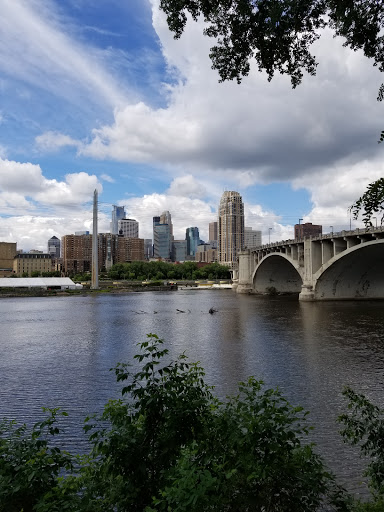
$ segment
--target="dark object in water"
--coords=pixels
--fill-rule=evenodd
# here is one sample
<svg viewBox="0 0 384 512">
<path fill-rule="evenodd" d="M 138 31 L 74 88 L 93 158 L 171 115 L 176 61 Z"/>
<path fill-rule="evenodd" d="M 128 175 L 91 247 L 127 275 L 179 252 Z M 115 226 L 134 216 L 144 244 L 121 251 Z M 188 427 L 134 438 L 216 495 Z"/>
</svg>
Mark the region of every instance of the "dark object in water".
<svg viewBox="0 0 384 512">
<path fill-rule="evenodd" d="M 215 309 L 211 307 L 209 310 L 209 313 L 212 314 L 218 311 L 216 310 Z"/>
</svg>

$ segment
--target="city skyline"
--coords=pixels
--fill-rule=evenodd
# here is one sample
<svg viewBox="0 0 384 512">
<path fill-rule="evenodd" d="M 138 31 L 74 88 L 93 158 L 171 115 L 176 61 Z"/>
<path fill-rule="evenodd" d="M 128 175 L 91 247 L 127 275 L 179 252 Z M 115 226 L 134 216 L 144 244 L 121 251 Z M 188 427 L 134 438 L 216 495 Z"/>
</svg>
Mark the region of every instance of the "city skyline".
<svg viewBox="0 0 384 512">
<path fill-rule="evenodd" d="M 348 208 L 363 192 L 367 184 L 384 175 L 383 145 L 376 144 L 382 125 L 383 104 L 376 101 L 378 87 L 383 81 L 382 75 L 361 53 L 342 48 L 342 41 L 325 34 L 313 49 L 319 60 L 316 77 L 304 76 L 302 85 L 292 90 L 287 77 L 276 76 L 271 83 L 254 66 L 242 84 L 220 83 L 208 57 L 211 41 L 202 34 L 203 23 L 188 23 L 181 40 L 174 40 L 158 7 L 158 0 L 133 0 L 123 3 L 112 0 L 60 2 L 56 0 L 0 0 L 3 22 L 0 32 L 4 44 L 0 50 L 0 68 L 2 75 L 0 122 L 0 241 L 16 242 L 21 249 L 43 248 L 49 238 L 79 231 L 92 231 L 92 195 L 95 188 L 99 190 L 99 231 L 108 232 L 112 205 L 125 206 L 127 218 L 135 218 L 144 229 L 139 236 L 151 238 L 152 218 L 165 210 L 172 211 L 175 239 L 183 238 L 186 227 L 199 226 L 201 238 L 208 241 L 208 224 L 216 220 L 219 200 L 224 190 L 238 190 L 243 198 L 246 224 L 263 233 L 264 240 L 289 239 L 298 220 L 323 225 L 324 231 L 348 229 L 350 224 Z M 352 220 L 352 228 L 362 225 Z"/>
</svg>

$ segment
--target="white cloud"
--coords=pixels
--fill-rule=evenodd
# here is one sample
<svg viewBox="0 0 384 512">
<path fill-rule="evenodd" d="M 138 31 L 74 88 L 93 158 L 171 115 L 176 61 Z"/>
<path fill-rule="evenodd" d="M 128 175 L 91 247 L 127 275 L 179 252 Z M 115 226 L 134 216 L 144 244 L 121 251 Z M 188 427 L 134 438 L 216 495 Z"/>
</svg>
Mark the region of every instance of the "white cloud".
<svg viewBox="0 0 384 512">
<path fill-rule="evenodd" d="M 185 176 L 177 177 L 172 181 L 167 193 L 174 196 L 182 196 L 192 198 L 200 198 L 205 197 L 207 193 L 205 187 L 200 183 L 191 175 L 187 175 Z"/>
<path fill-rule="evenodd" d="M 297 188 L 304 187 L 310 192 L 313 205 L 312 209 L 308 214 L 303 217 L 305 222 L 309 221 L 315 224 L 323 224 L 325 232 L 330 230 L 330 226 L 334 226 L 334 231 L 338 231 L 344 229 L 349 229 L 350 224 L 354 227 L 361 227 L 362 223 L 360 220 L 356 221 L 350 219 L 349 207 L 360 197 L 365 190 L 368 184 L 376 180 L 384 175 L 384 164 L 381 158 L 377 157 L 371 160 L 362 160 L 357 163 L 350 162 L 348 159 L 335 166 L 332 166 L 321 174 L 310 176 L 305 176 L 298 178 L 293 181 L 293 185 Z"/>
<path fill-rule="evenodd" d="M 170 68 L 179 79 L 177 85 L 168 85 L 168 106 L 157 110 L 143 103 L 132 104 L 115 109 L 114 123 L 95 129 L 90 143 L 81 149 L 82 154 L 96 158 L 155 163 L 171 169 L 184 168 L 185 172 L 200 176 L 208 173 L 236 177 L 238 186 L 248 187 L 258 182 L 293 179 L 297 176 L 319 174 L 348 156 L 352 164 L 375 156 L 381 149 L 376 143 L 384 106 L 375 102 L 381 75 L 360 52 L 354 52 L 342 47 L 340 39 L 334 39 L 327 32 L 313 49 L 320 63 L 317 77 L 304 76 L 304 83 L 295 90 L 291 89 L 288 77 L 276 76 L 269 84 L 265 76 L 252 68 L 250 75 L 240 86 L 234 83 L 218 83 L 218 74 L 212 70 L 208 55 L 212 40 L 201 35 L 202 23 L 189 22 L 180 40 L 174 40 L 166 25 L 164 15 L 159 11 L 157 0 L 153 4 L 153 22 L 162 44 L 162 51 Z"/>
<path fill-rule="evenodd" d="M 159 215 L 167 209 L 171 214 L 175 239 L 185 239 L 186 227 L 198 226 L 201 239 L 208 240 L 208 233 L 209 223 L 217 220 L 217 209 L 220 197 L 216 195 L 202 199 L 205 195 L 206 187 L 201 181 L 189 176 L 175 178 L 171 183 L 169 189 L 163 194 L 153 194 L 119 200 L 117 204 L 124 206 L 128 217 L 133 218 L 139 221 L 139 236 L 143 238 L 153 238 L 153 216 Z M 270 211 L 266 211 L 259 205 L 245 203 L 244 211 L 246 225 L 262 231 L 264 244 L 268 239 L 269 227 L 273 228 L 270 235 L 271 241 L 293 238 L 293 226 L 282 226 L 279 216 Z"/>
<path fill-rule="evenodd" d="M 53 236 L 60 238 L 64 235 L 86 230 L 92 232 L 92 208 L 86 210 L 76 211 L 75 215 L 53 216 L 28 215 L 8 217 L 4 218 L 0 217 L 0 241 L 13 242 L 17 242 L 17 248 L 26 251 L 33 249 L 47 251 L 47 242 Z M 109 230 L 109 218 L 100 212 L 99 217 L 99 230 L 104 232 Z"/>
<path fill-rule="evenodd" d="M 34 86 L 53 94 L 57 94 L 82 108 L 88 106 L 90 102 L 102 105 L 107 105 L 112 108 L 118 105 L 123 105 L 126 100 L 126 93 L 111 71 L 101 52 L 88 44 L 87 48 L 76 37 L 76 33 L 69 20 L 63 18 L 56 4 L 51 0 L 0 0 L 2 22 L 0 26 L 0 37 L 2 41 L 0 49 L 0 68 L 5 76 L 15 78 L 26 84 Z"/>
<path fill-rule="evenodd" d="M 81 146 L 81 142 L 74 139 L 67 135 L 51 131 L 49 131 L 36 137 L 35 141 L 38 148 L 46 152 L 55 151 L 63 147 L 68 146 L 72 146 L 78 148 Z"/>
<path fill-rule="evenodd" d="M 33 202 L 40 203 L 39 207 L 44 207 L 48 206 L 78 208 L 81 204 L 92 200 L 94 190 L 102 191 L 102 187 L 95 175 L 90 175 L 84 172 L 74 173 L 65 175 L 64 181 L 59 181 L 55 179 L 49 179 L 45 178 L 39 165 L 28 163 L 23 163 L 0 159 L 0 196 L 8 198 L 8 207 L 11 207 L 9 202 L 14 197 L 21 197 L 24 201 L 19 204 L 25 207 Z M 17 208 L 17 202 L 13 207 Z M 36 210 L 37 205 L 33 206 Z"/>
<path fill-rule="evenodd" d="M 115 183 L 115 179 L 110 176 L 110 175 L 103 173 L 100 177 L 101 180 L 106 181 L 110 183 Z"/>
</svg>

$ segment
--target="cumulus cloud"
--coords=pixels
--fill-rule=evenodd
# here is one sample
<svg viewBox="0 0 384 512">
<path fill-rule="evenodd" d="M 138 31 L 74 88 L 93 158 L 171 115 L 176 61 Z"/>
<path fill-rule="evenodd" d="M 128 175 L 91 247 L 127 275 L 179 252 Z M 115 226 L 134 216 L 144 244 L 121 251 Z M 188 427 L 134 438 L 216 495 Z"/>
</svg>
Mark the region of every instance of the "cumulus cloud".
<svg viewBox="0 0 384 512">
<path fill-rule="evenodd" d="M 26 251 L 33 249 L 47 251 L 47 242 L 53 235 L 60 239 L 64 235 L 86 230 L 92 232 L 92 207 L 87 210 L 78 211 L 73 215 L 53 216 L 48 214 L 44 216 L 38 215 L 27 215 L 7 217 L 0 217 L 0 241 L 17 242 L 17 248 Z M 99 213 L 99 231 L 109 231 L 109 219 L 105 214 Z"/>
<path fill-rule="evenodd" d="M 366 188 L 368 184 L 376 180 L 384 175 L 384 164 L 381 157 L 377 157 L 371 160 L 364 159 L 356 163 L 351 162 L 347 159 L 336 166 L 332 166 L 328 169 L 324 171 L 322 175 L 315 175 L 311 177 L 305 176 L 297 178 L 293 181 L 293 185 L 297 188 L 305 188 L 310 191 L 313 208 L 308 214 L 304 216 L 304 222 L 308 221 L 325 226 L 323 231 L 331 231 L 330 226 L 333 226 L 335 232 L 351 227 L 362 227 L 362 222 L 351 219 L 349 208 L 361 195 Z"/>
<path fill-rule="evenodd" d="M 207 193 L 205 187 L 200 183 L 191 175 L 176 177 L 172 182 L 168 190 L 168 194 L 175 196 L 182 196 L 192 198 L 200 198 L 205 197 Z"/>
<path fill-rule="evenodd" d="M 163 55 L 179 80 L 177 84 L 168 86 L 168 104 L 166 108 L 153 108 L 143 103 L 131 104 L 115 110 L 114 123 L 95 129 L 90 143 L 80 149 L 83 154 L 97 158 L 130 161 L 160 163 L 165 166 L 184 167 L 195 175 L 211 173 L 236 175 L 240 186 L 250 186 L 258 182 L 293 179 L 298 176 L 322 173 L 348 156 L 352 164 L 364 159 L 373 159 L 379 150 L 376 143 L 381 124 L 384 105 L 376 103 L 377 90 L 381 79 L 380 74 L 362 54 L 343 48 L 340 39 L 334 39 L 327 31 L 313 49 L 320 63 L 316 77 L 304 77 L 304 83 L 295 90 L 291 89 L 287 77 L 276 76 L 271 83 L 253 68 L 249 76 L 240 86 L 234 83 L 218 84 L 218 74 L 212 70 L 208 55 L 212 41 L 202 35 L 202 24 L 190 22 L 180 40 L 175 41 L 167 28 L 163 14 L 158 9 L 158 1 L 153 1 L 153 22 L 162 44 Z"/>
<path fill-rule="evenodd" d="M 16 197 L 23 200 L 18 202 L 22 206 L 32 205 L 33 208 L 37 208 L 38 203 L 42 206 L 70 207 L 73 208 L 80 207 L 82 203 L 91 201 L 95 188 L 101 193 L 102 187 L 95 175 L 90 175 L 84 172 L 74 173 L 65 175 L 64 180 L 48 179 L 44 176 L 42 170 L 39 165 L 28 163 L 23 163 L 0 159 L 0 196 L 8 203 L 8 207 L 13 203 L 17 207 Z M 31 204 L 35 202 L 34 206 Z"/>
<path fill-rule="evenodd" d="M 218 194 L 207 194 L 207 188 L 211 187 L 208 182 L 204 183 L 191 176 L 176 177 L 171 183 L 169 188 L 164 194 L 149 194 L 142 197 L 131 197 L 119 200 L 118 204 L 125 207 L 126 215 L 139 221 L 139 236 L 143 238 L 153 238 L 153 216 L 157 216 L 167 209 L 171 214 L 175 239 L 185 239 L 186 227 L 198 226 L 201 239 L 208 241 L 209 223 L 217 220 L 217 210 L 220 198 Z M 293 226 L 283 226 L 279 216 L 270 211 L 264 210 L 261 206 L 245 202 L 245 225 L 262 231 L 263 241 L 268 241 L 269 227 L 273 228 L 270 237 L 271 241 L 292 238 L 293 234 Z"/>
<path fill-rule="evenodd" d="M 47 241 L 54 235 L 61 239 L 63 235 L 85 230 L 92 231 L 92 218 L 93 214 L 92 201 L 93 193 L 95 188 L 102 192 L 102 188 L 96 176 L 82 172 L 65 175 L 63 180 L 47 179 L 38 165 L 5 160 L 0 159 L 0 241 L 17 242 L 18 248 L 27 251 L 31 249 L 47 251 Z M 104 212 L 99 212 L 99 231 L 109 231 L 109 217 Z"/>
</svg>

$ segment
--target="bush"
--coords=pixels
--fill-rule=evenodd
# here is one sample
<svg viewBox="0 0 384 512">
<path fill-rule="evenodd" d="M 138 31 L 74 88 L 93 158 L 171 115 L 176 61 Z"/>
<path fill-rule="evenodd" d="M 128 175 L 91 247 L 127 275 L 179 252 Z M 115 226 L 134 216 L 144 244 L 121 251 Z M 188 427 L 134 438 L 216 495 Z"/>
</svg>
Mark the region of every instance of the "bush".
<svg viewBox="0 0 384 512">
<path fill-rule="evenodd" d="M 348 407 L 349 413 L 344 414 L 339 417 L 339 422 L 343 424 L 343 428 L 341 434 L 346 442 L 352 445 L 356 445 L 360 446 L 362 454 L 369 457 L 370 461 L 365 473 L 369 480 L 369 486 L 372 492 L 373 502 L 369 503 L 359 504 L 357 511 L 375 512 L 384 511 L 384 410 L 371 403 L 366 397 L 353 391 L 349 386 L 343 391 L 343 395 L 348 399 Z"/>
<path fill-rule="evenodd" d="M 0 512 L 28 512 L 34 510 L 38 503 L 42 501 L 46 493 L 57 486 L 59 474 L 63 468 L 70 471 L 72 467 L 72 460 L 69 454 L 56 447 L 51 448 L 48 443 L 48 438 L 59 433 L 59 430 L 55 424 L 57 414 L 67 414 L 59 413 L 57 409 L 47 409 L 48 415 L 47 419 L 34 425 L 30 434 L 25 424 L 17 428 L 14 422 L 3 421 L 0 426 Z"/>
<path fill-rule="evenodd" d="M 122 383 L 122 398 L 108 402 L 101 417 L 86 418 L 85 430 L 90 433 L 91 451 L 74 465 L 70 456 L 48 446 L 43 437 L 42 425 L 53 435 L 56 431 L 53 425 L 56 412 L 38 427 L 30 440 L 25 429 L 2 440 L 0 463 L 0 511 L 75 512 L 202 512 L 206 511 L 267 512 L 315 512 L 330 504 L 335 512 L 350 510 L 347 496 L 324 466 L 322 459 L 315 453 L 312 445 L 304 442 L 309 429 L 303 408 L 291 406 L 278 390 L 264 389 L 263 383 L 252 378 L 239 385 L 239 393 L 224 403 L 214 396 L 213 389 L 204 382 L 204 370 L 196 363 L 189 363 L 185 354 L 168 363 L 168 350 L 162 347 L 164 341 L 150 333 L 147 340 L 140 344 L 141 351 L 134 358 L 142 367 L 135 373 L 129 364 L 120 364 L 114 369 L 118 382 Z M 63 467 L 67 473 L 58 476 Z"/>
</svg>

